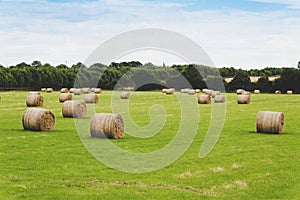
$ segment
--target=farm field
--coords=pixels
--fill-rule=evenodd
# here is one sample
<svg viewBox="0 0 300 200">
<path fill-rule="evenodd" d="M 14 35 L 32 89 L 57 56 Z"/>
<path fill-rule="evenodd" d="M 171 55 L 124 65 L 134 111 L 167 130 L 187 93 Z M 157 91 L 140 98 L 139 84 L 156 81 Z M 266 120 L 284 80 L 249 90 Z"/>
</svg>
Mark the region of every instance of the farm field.
<svg viewBox="0 0 300 200">
<path fill-rule="evenodd" d="M 47 93 L 41 93 L 44 98 L 44 108 L 50 109 L 56 116 L 55 130 L 51 132 L 38 132 L 24 131 L 22 125 L 22 115 L 27 108 L 25 102 L 28 92 L 0 92 L 1 99 L 0 106 L 0 199 L 151 199 L 296 199 L 300 199 L 300 158 L 299 154 L 300 146 L 300 129 L 299 125 L 300 95 L 251 94 L 251 104 L 247 105 L 237 104 L 237 95 L 230 93 L 226 94 L 226 105 L 227 109 L 224 127 L 218 143 L 207 157 L 200 159 L 198 155 L 210 122 L 211 105 L 198 105 L 200 116 L 199 130 L 190 148 L 177 160 L 169 166 L 154 172 L 136 174 L 117 171 L 106 166 L 94 158 L 86 149 L 80 139 L 72 118 L 63 118 L 61 114 L 62 103 L 58 102 L 59 92 Z M 160 133 L 151 138 L 143 139 L 126 135 L 121 139 L 112 142 L 123 149 L 133 152 L 149 152 L 157 150 L 165 146 L 176 135 L 180 122 L 180 109 L 175 95 L 165 95 L 160 92 L 135 92 L 130 99 L 130 113 L 132 118 L 138 125 L 145 126 L 150 122 L 148 109 L 154 104 L 161 104 L 167 112 L 167 121 Z M 256 115 L 261 110 L 285 112 L 285 129 L 283 135 L 269 134 L 258 134 L 255 129 Z M 96 106 L 96 112 L 111 112 L 111 91 L 103 91 Z"/>
</svg>

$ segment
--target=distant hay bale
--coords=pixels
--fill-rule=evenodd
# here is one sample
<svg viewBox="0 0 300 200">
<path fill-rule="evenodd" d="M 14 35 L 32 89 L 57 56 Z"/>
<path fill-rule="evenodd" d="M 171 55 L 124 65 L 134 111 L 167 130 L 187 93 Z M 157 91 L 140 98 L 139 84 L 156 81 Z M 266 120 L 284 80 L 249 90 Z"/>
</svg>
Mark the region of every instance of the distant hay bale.
<svg viewBox="0 0 300 200">
<path fill-rule="evenodd" d="M 204 95 L 200 95 L 198 98 L 198 104 L 211 104 L 211 96 L 210 95 L 202 94 Z"/>
<path fill-rule="evenodd" d="M 205 94 L 210 95 L 210 90 L 208 89 L 202 89 L 202 92 Z"/>
<path fill-rule="evenodd" d="M 85 103 L 89 103 L 96 104 L 98 103 L 98 95 L 96 94 L 86 94 L 84 99 Z"/>
<path fill-rule="evenodd" d="M 91 93 L 91 89 L 89 88 L 82 88 L 82 90 L 83 94 L 87 94 Z"/>
<path fill-rule="evenodd" d="M 215 91 L 211 90 L 210 93 L 210 94 L 213 98 L 217 95 L 220 95 L 221 94 L 220 91 Z"/>
<path fill-rule="evenodd" d="M 214 99 L 214 102 L 217 103 L 224 103 L 226 100 L 224 95 L 216 95 Z"/>
<path fill-rule="evenodd" d="M 91 92 L 95 92 L 95 89 L 97 88 L 91 88 Z"/>
<path fill-rule="evenodd" d="M 163 88 L 162 91 L 162 93 L 166 93 L 166 92 L 168 89 L 167 88 Z"/>
<path fill-rule="evenodd" d="M 72 94 L 66 93 L 61 93 L 59 97 L 59 102 L 63 102 L 67 101 L 72 100 Z"/>
<path fill-rule="evenodd" d="M 95 88 L 94 91 L 95 94 L 101 94 L 102 93 L 102 89 L 100 88 Z"/>
<path fill-rule="evenodd" d="M 242 94 L 243 95 L 251 95 L 251 92 L 247 91 L 243 91 Z"/>
<path fill-rule="evenodd" d="M 62 107 L 62 113 L 63 117 L 80 118 L 85 118 L 87 113 L 87 110 L 85 102 L 81 100 L 72 100 L 70 101 L 65 101 Z"/>
<path fill-rule="evenodd" d="M 62 93 L 68 93 L 69 92 L 68 88 L 63 88 L 59 91 Z"/>
<path fill-rule="evenodd" d="M 42 107 L 44 103 L 44 100 L 42 96 L 38 94 L 28 94 L 26 101 L 26 105 L 29 107 Z"/>
<path fill-rule="evenodd" d="M 179 91 L 182 93 L 188 93 L 190 89 L 186 88 L 182 89 Z"/>
<path fill-rule="evenodd" d="M 170 89 L 166 89 L 165 94 L 170 95 L 174 93 L 174 90 Z"/>
<path fill-rule="evenodd" d="M 188 92 L 189 95 L 195 95 L 195 90 L 194 89 L 190 89 Z"/>
<path fill-rule="evenodd" d="M 283 133 L 284 129 L 284 114 L 281 112 L 262 111 L 261 111 L 257 114 L 256 121 L 256 129 L 258 133 L 272 133 L 279 134 Z"/>
<path fill-rule="evenodd" d="M 287 94 L 293 94 L 293 91 L 291 90 L 287 90 Z"/>
<path fill-rule="evenodd" d="M 55 121 L 55 117 L 53 113 L 49 110 L 38 108 L 28 108 L 24 113 L 22 118 L 22 122 L 24 130 L 39 131 L 50 131 L 54 129 Z"/>
<path fill-rule="evenodd" d="M 254 90 L 254 94 L 260 94 L 260 90 L 256 89 L 258 90 Z"/>
<path fill-rule="evenodd" d="M 275 93 L 276 94 L 281 94 L 281 91 L 280 90 L 276 90 Z"/>
<path fill-rule="evenodd" d="M 237 89 L 236 92 L 236 94 L 241 94 L 246 90 L 242 89 Z"/>
<path fill-rule="evenodd" d="M 99 114 L 95 114 L 91 117 L 90 126 L 90 133 L 92 137 L 105 138 L 118 139 L 123 137 L 124 135 L 124 123 L 121 115 L 119 114 L 114 114 L 103 113 Z"/>
<path fill-rule="evenodd" d="M 177 90 L 175 88 L 171 88 L 169 89 L 173 91 L 173 93 Z"/>
<path fill-rule="evenodd" d="M 250 95 L 238 95 L 238 98 L 237 103 L 240 104 L 250 104 Z"/>
<path fill-rule="evenodd" d="M 130 93 L 128 92 L 121 92 L 120 97 L 122 99 L 129 99 L 130 97 Z"/>
<path fill-rule="evenodd" d="M 49 93 L 53 92 L 53 88 L 48 88 L 47 87 L 46 92 Z"/>
<path fill-rule="evenodd" d="M 41 89 L 42 92 L 46 92 L 47 89 L 45 88 L 41 88 Z"/>
<path fill-rule="evenodd" d="M 195 93 L 200 93 L 201 91 L 201 89 L 195 89 Z"/>
<path fill-rule="evenodd" d="M 72 93 L 76 92 L 75 91 L 75 88 L 70 88 L 69 92 Z"/>
<path fill-rule="evenodd" d="M 81 88 L 76 88 L 74 91 L 74 95 L 82 95 L 83 93 Z"/>
</svg>

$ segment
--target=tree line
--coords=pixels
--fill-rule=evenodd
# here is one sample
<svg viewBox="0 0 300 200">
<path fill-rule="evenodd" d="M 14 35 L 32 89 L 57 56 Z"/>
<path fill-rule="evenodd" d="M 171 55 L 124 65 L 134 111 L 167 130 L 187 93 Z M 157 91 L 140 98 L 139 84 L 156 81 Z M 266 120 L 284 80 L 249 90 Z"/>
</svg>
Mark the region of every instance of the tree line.
<svg viewBox="0 0 300 200">
<path fill-rule="evenodd" d="M 70 88 L 73 87 L 100 87 L 104 89 L 110 89 L 126 87 L 132 87 L 139 90 L 154 90 L 161 89 L 165 87 L 172 87 L 179 89 L 186 87 L 199 88 L 206 88 L 210 85 L 217 85 L 224 84 L 226 91 L 230 92 L 240 88 L 251 91 L 255 89 L 259 89 L 263 92 L 272 93 L 276 90 L 280 90 L 285 93 L 288 90 L 292 90 L 296 93 L 300 93 L 299 80 L 300 82 L 300 70 L 293 68 L 275 68 L 253 69 L 247 70 L 230 67 L 216 68 L 200 65 L 193 64 L 164 66 L 156 66 L 151 63 L 143 64 L 137 61 L 116 63 L 114 62 L 107 66 L 99 63 L 87 66 L 79 62 L 71 66 L 61 64 L 57 66 L 53 66 L 48 63 L 43 64 L 39 61 L 35 61 L 30 64 L 23 62 L 14 66 L 6 67 L 0 66 L 0 89 L 4 90 L 6 89 L 19 88 L 31 90 L 38 90 L 44 87 L 51 87 L 57 90 L 64 87 Z M 253 83 L 249 77 L 256 76 L 260 77 L 257 82 Z M 269 77 L 278 76 L 278 79 L 270 82 Z M 231 82 L 227 83 L 224 78 L 233 78 Z M 220 88 L 209 88 L 217 90 Z M 182 79 L 184 77 L 186 81 Z"/>
</svg>

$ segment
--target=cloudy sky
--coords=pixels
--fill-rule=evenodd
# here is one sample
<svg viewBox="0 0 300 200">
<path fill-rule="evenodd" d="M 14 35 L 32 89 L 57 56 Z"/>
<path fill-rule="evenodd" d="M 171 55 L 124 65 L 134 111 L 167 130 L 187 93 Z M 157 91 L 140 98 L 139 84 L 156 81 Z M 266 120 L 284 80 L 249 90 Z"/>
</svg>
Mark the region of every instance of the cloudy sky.
<svg viewBox="0 0 300 200">
<path fill-rule="evenodd" d="M 68 0 L 61 1 L 51 0 L 34 1 L 30 0 L 0 0 L 0 64 L 4 66 L 14 65 L 23 61 L 30 63 L 34 60 L 38 60 L 56 65 L 62 63 L 72 64 L 85 61 L 89 54 L 102 43 L 111 38 L 127 31 L 143 28 L 161 28 L 175 31 L 188 37 L 200 45 L 211 58 L 217 67 L 230 66 L 244 68 L 283 67 L 281 66 L 295 67 L 300 59 L 300 0 L 187 0 L 183 1 L 177 0 Z M 144 52 L 144 54 L 127 56 L 124 60 L 138 59 L 144 62 L 152 62 L 156 64 L 172 64 L 180 61 L 170 56 L 152 52 Z"/>
</svg>

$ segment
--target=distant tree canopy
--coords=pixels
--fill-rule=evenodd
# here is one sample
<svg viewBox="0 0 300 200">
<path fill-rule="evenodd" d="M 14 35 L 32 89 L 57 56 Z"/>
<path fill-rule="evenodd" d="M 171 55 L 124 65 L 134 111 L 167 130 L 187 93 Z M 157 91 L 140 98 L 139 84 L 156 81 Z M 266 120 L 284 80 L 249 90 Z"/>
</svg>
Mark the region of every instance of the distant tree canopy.
<svg viewBox="0 0 300 200">
<path fill-rule="evenodd" d="M 114 62 L 107 66 L 100 63 L 96 63 L 88 67 L 79 62 L 71 66 L 61 64 L 57 66 L 53 66 L 48 63 L 43 64 L 39 61 L 34 61 L 30 64 L 23 62 L 7 68 L 0 65 L 0 89 L 23 88 L 38 90 L 43 87 L 51 87 L 55 89 L 77 87 L 100 87 L 104 89 L 112 89 L 120 87 L 132 87 L 139 90 L 151 90 L 160 89 L 166 87 L 172 87 L 179 89 L 186 87 L 199 88 L 203 88 L 212 87 L 209 89 L 219 90 L 219 86 L 224 84 L 227 92 L 234 91 L 239 88 L 250 90 L 259 89 L 263 92 L 273 92 L 278 89 L 285 93 L 288 90 L 292 90 L 296 93 L 300 93 L 300 70 L 296 68 L 265 68 L 260 70 L 256 69 L 244 70 L 231 67 L 227 68 L 224 67 L 219 69 L 201 65 L 190 64 L 184 65 L 173 65 L 169 67 L 165 65 L 159 67 L 149 63 L 143 64 L 137 61 L 125 62 L 118 63 Z M 251 83 L 250 76 L 255 76 L 260 77 L 256 83 Z M 272 82 L 267 79 L 271 76 L 278 76 L 279 78 Z M 229 77 L 233 78 L 232 82 L 227 83 L 223 80 Z"/>
</svg>

